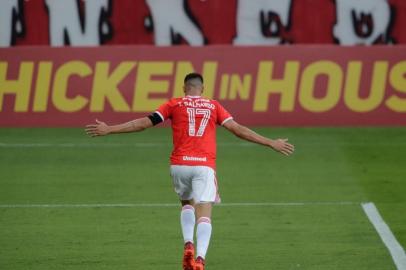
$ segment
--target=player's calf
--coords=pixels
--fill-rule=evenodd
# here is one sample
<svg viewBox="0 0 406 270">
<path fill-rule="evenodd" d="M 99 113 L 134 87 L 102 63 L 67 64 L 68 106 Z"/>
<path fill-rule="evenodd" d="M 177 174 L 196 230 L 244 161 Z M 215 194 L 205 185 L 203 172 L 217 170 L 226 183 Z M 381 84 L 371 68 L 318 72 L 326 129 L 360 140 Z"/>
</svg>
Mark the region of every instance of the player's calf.
<svg viewBox="0 0 406 270">
<path fill-rule="evenodd" d="M 184 248 L 183 261 L 183 270 L 194 270 L 195 260 L 194 262 L 195 251 L 193 243 L 193 239 L 195 223 L 195 210 L 192 205 L 187 204 L 182 207 L 181 214 L 181 222 L 182 232 L 185 244 Z"/>
<path fill-rule="evenodd" d="M 200 217 L 197 222 L 198 223 L 196 232 L 197 244 L 197 258 L 196 263 L 195 270 L 202 270 L 204 269 L 205 259 L 209 244 L 212 230 L 211 219 L 207 217 Z"/>
</svg>

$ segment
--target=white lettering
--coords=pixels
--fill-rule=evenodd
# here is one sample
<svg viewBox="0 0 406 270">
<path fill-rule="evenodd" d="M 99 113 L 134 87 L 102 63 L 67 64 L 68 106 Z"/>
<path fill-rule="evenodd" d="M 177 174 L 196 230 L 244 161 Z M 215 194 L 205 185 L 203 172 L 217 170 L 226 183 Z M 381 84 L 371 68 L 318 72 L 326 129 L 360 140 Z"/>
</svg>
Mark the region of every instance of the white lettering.
<svg viewBox="0 0 406 270">
<path fill-rule="evenodd" d="M 282 35 L 287 31 L 290 19 L 290 11 L 292 3 L 292 0 L 280 1 L 258 0 L 254 1 L 250 0 L 238 0 L 237 21 L 237 36 L 234 41 L 234 45 L 254 45 L 279 44 L 288 42 L 287 38 Z"/>
<path fill-rule="evenodd" d="M 207 160 L 207 158 L 205 157 L 197 157 L 187 156 L 183 156 L 183 160 L 186 161 L 201 161 L 206 162 Z"/>
<path fill-rule="evenodd" d="M 24 27 L 22 17 L 22 6 L 20 6 L 18 0 L 1 0 L 0 3 L 0 47 L 8 47 L 12 45 L 14 40 L 17 36 L 22 34 Z"/>
<path fill-rule="evenodd" d="M 215 109 L 215 105 L 211 103 L 204 103 L 192 102 L 184 101 L 183 104 L 185 106 L 195 108 L 202 108 Z"/>
<path fill-rule="evenodd" d="M 376 43 L 390 43 L 392 38 L 388 36 L 391 15 L 390 6 L 387 0 L 359 0 L 355 1 L 351 0 L 336 0 L 337 22 L 334 28 L 334 35 L 340 44 L 345 45 L 354 45 L 363 44 L 368 45 Z"/>
<path fill-rule="evenodd" d="M 183 38 L 191 45 L 199 46 L 204 45 L 204 37 L 198 28 L 188 16 L 184 8 L 184 0 L 146 0 L 151 12 L 154 28 L 155 45 L 164 46 L 171 45 L 179 43 L 177 39 L 181 36 Z"/>
<path fill-rule="evenodd" d="M 107 14 L 109 14 L 109 0 L 99 0 L 85 1 L 84 4 L 85 7 L 84 18 L 81 18 L 79 10 L 78 1 L 74 0 L 45 0 L 48 7 L 50 20 L 49 22 L 50 32 L 50 46 L 62 46 L 66 45 L 81 46 L 85 45 L 86 46 L 99 45 L 102 43 L 102 39 L 111 35 L 111 30 L 107 18 Z"/>
</svg>

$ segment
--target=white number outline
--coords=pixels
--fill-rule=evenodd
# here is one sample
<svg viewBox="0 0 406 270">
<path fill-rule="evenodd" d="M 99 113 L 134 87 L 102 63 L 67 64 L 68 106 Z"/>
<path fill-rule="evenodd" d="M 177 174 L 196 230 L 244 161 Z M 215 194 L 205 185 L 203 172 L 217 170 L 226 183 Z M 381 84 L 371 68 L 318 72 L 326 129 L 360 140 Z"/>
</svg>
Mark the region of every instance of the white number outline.
<svg viewBox="0 0 406 270">
<path fill-rule="evenodd" d="M 211 114 L 211 110 L 207 109 L 193 108 L 187 108 L 189 127 L 189 136 L 194 137 L 194 136 L 199 137 L 203 136 L 205 130 L 207 126 Z M 196 132 L 196 115 L 203 115 L 203 117 L 200 123 L 197 133 Z"/>
</svg>

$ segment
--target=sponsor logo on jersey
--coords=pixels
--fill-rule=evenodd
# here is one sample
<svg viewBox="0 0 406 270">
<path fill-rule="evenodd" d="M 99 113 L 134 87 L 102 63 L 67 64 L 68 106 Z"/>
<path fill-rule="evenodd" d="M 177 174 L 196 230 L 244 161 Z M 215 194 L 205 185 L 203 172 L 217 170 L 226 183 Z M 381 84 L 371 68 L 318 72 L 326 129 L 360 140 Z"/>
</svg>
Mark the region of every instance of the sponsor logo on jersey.
<svg viewBox="0 0 406 270">
<path fill-rule="evenodd" d="M 183 160 L 186 161 L 202 161 L 206 162 L 207 161 L 207 157 L 197 157 L 187 156 L 183 156 Z"/>
</svg>

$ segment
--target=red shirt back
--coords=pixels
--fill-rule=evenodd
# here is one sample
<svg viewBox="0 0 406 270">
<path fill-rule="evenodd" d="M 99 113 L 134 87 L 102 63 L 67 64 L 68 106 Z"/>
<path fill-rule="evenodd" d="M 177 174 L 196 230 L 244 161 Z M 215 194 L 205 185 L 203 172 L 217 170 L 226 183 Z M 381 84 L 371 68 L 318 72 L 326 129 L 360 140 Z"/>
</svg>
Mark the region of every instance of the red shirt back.
<svg viewBox="0 0 406 270">
<path fill-rule="evenodd" d="M 187 96 L 182 98 L 174 98 L 160 106 L 156 112 L 160 115 L 163 120 L 171 119 L 173 135 L 173 142 L 174 148 L 172 152 L 170 160 L 172 165 L 210 166 L 215 170 L 216 158 L 216 124 L 222 125 L 233 117 L 216 101 L 196 96 Z"/>
</svg>

